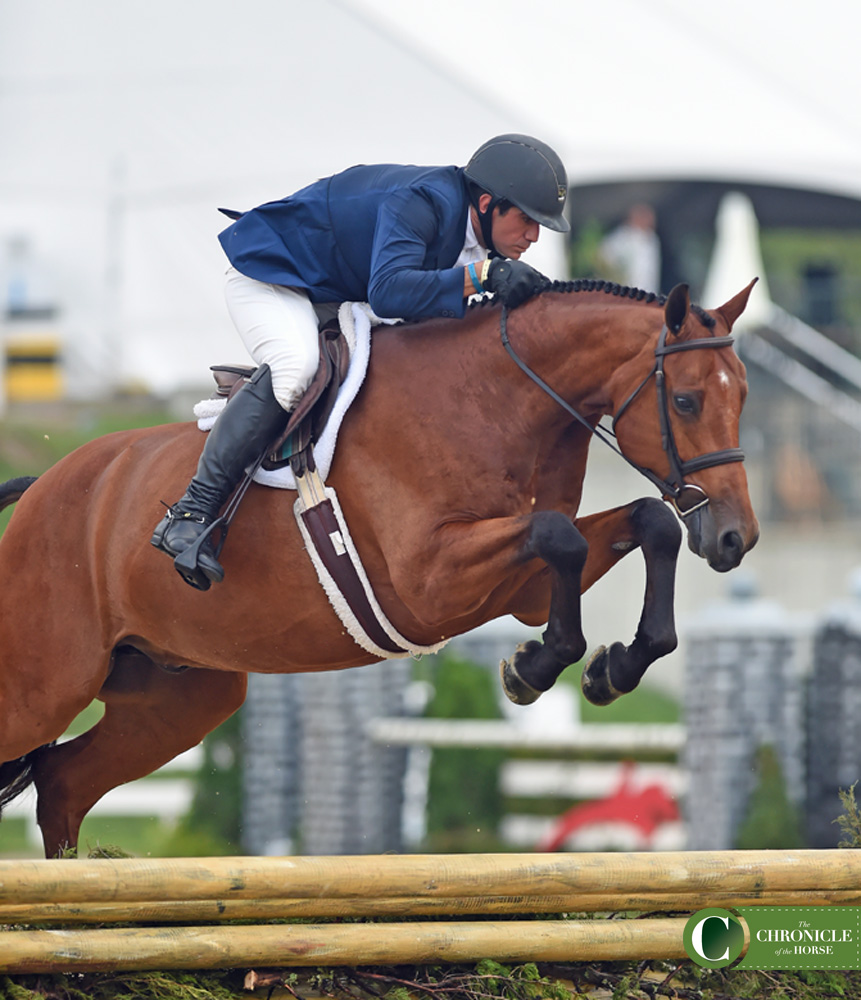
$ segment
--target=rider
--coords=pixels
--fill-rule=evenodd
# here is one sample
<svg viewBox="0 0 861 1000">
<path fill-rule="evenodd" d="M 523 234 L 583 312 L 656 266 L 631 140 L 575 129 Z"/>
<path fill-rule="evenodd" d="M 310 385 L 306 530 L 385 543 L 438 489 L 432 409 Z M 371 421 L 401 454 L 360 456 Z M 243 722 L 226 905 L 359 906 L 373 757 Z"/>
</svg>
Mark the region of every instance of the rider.
<svg viewBox="0 0 861 1000">
<path fill-rule="evenodd" d="M 367 302 L 380 318 L 461 317 L 470 295 L 490 290 L 512 309 L 544 287 L 548 279 L 518 258 L 539 237 L 539 225 L 562 233 L 570 229 L 563 215 L 567 189 L 566 172 L 558 155 L 542 141 L 522 134 L 504 134 L 488 140 L 475 152 L 465 168 L 387 165 L 357 166 L 318 181 L 283 200 L 267 203 L 239 216 L 219 237 L 230 263 L 225 286 L 228 309 L 248 352 L 260 367 L 225 408 L 207 437 L 197 470 L 185 494 L 168 511 L 153 533 L 152 544 L 174 558 L 196 542 L 213 522 L 243 474 L 285 428 L 288 417 L 315 373 L 319 359 L 318 323 L 344 301 Z M 204 590 L 225 576 L 208 535 L 199 546 L 196 572 L 182 574 L 188 583 Z"/>
</svg>

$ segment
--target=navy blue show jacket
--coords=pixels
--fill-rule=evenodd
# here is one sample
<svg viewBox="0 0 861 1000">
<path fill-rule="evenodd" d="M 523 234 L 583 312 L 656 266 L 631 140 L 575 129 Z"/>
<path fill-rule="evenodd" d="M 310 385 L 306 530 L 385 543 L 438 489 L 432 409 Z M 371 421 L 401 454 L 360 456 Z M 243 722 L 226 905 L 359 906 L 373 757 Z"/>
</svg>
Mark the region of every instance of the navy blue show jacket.
<svg viewBox="0 0 861 1000">
<path fill-rule="evenodd" d="M 379 317 L 409 319 L 462 316 L 465 310 L 462 269 L 454 266 L 465 242 L 469 199 L 462 168 L 395 165 L 360 165 L 316 182 L 282 200 L 267 203 L 245 213 L 218 236 L 231 264 L 244 275 L 260 281 L 304 289 L 312 302 L 367 301 Z"/>
</svg>

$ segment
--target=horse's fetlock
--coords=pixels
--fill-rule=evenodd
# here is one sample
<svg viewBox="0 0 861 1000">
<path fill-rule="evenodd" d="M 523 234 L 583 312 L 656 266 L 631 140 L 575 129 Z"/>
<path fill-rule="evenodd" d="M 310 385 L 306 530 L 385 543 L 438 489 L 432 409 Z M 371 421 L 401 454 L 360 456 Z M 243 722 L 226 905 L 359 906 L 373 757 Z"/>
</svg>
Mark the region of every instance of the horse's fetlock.
<svg viewBox="0 0 861 1000">
<path fill-rule="evenodd" d="M 542 635 L 544 645 L 558 663 L 568 666 L 581 660 L 587 651 L 587 642 L 582 633 L 576 636 L 565 635 L 555 632 L 552 628 L 548 628 Z"/>
<path fill-rule="evenodd" d="M 587 643 L 585 637 L 580 636 L 576 641 L 570 641 L 557 649 L 557 655 L 568 665 L 578 662 L 584 657 L 587 651 Z"/>
<path fill-rule="evenodd" d="M 659 634 L 651 635 L 644 631 L 638 631 L 635 641 L 636 645 L 645 650 L 651 661 L 665 656 L 676 650 L 678 646 L 678 638 L 675 630 L 670 629 Z"/>
</svg>

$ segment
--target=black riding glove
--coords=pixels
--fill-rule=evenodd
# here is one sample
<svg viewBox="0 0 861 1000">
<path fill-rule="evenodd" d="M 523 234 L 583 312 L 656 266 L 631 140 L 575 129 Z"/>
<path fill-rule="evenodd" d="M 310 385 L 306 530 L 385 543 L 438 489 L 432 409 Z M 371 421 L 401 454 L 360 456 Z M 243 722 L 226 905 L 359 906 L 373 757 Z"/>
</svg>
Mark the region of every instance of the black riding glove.
<svg viewBox="0 0 861 1000">
<path fill-rule="evenodd" d="M 522 261 L 494 258 L 490 264 L 483 288 L 494 293 L 508 308 L 515 308 L 549 285 L 549 278 Z"/>
</svg>

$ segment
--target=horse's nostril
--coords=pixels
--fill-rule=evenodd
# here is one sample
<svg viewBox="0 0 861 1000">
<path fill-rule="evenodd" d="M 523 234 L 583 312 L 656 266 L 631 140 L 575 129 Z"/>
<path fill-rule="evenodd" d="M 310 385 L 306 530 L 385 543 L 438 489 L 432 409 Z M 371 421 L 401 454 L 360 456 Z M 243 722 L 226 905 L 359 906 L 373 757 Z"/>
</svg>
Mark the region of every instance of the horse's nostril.
<svg viewBox="0 0 861 1000">
<path fill-rule="evenodd" d="M 736 531 L 728 531 L 722 536 L 721 543 L 722 550 L 725 555 L 740 559 L 744 552 L 744 542 L 740 534 Z"/>
</svg>

